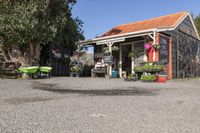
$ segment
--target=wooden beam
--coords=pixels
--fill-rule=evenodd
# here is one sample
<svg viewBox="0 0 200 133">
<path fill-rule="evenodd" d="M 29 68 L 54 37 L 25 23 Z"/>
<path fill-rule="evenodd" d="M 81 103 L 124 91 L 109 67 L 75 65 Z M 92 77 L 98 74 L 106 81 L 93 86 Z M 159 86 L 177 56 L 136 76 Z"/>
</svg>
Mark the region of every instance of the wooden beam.
<svg viewBox="0 0 200 133">
<path fill-rule="evenodd" d="M 172 79 L 172 37 L 170 37 L 169 42 L 169 56 L 168 69 L 168 80 Z"/>
</svg>

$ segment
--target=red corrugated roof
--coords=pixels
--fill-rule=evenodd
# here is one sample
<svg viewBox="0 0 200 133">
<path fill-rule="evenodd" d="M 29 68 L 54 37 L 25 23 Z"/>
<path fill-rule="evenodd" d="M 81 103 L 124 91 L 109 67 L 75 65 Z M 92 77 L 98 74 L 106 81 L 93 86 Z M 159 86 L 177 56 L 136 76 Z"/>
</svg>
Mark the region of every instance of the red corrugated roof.
<svg viewBox="0 0 200 133">
<path fill-rule="evenodd" d="M 122 34 L 127 33 L 141 31 L 156 28 L 172 28 L 176 26 L 183 18 L 184 17 L 189 13 L 185 12 L 180 12 L 178 13 L 172 14 L 155 18 L 154 18 L 147 20 L 136 22 L 131 23 L 127 24 L 121 25 L 118 26 L 113 28 L 101 36 L 104 37 L 109 36 Z"/>
</svg>

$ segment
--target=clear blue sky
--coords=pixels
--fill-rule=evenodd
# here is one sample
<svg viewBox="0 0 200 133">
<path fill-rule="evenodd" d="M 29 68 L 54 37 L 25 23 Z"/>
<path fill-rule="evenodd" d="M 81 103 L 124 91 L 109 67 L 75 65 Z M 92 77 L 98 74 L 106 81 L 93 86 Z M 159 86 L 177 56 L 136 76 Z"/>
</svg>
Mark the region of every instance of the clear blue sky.
<svg viewBox="0 0 200 133">
<path fill-rule="evenodd" d="M 74 6 L 72 12 L 73 10 L 73 17 L 74 17 L 78 16 L 84 23 L 83 28 L 86 39 L 90 39 L 96 37 L 94 36 L 100 35 L 115 26 L 122 24 L 136 21 L 143 20 L 150 18 L 178 12 L 181 11 L 188 11 L 196 15 L 200 13 L 200 0 L 77 0 L 77 2 Z"/>
</svg>

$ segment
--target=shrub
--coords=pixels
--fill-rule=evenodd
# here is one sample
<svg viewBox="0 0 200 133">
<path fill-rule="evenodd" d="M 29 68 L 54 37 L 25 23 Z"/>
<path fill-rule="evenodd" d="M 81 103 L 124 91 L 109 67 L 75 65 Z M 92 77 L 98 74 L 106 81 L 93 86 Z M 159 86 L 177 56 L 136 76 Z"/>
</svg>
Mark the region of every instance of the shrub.
<svg viewBox="0 0 200 133">
<path fill-rule="evenodd" d="M 135 66 L 134 69 L 135 72 L 142 72 L 143 70 L 141 66 Z"/>
<path fill-rule="evenodd" d="M 156 78 L 156 75 L 142 75 L 141 78 L 142 81 L 145 82 L 155 82 Z"/>
<path fill-rule="evenodd" d="M 140 65 L 134 67 L 134 71 L 137 72 L 159 72 L 163 71 L 164 66 L 162 65 L 158 65 L 157 63 L 153 62 L 143 62 L 141 63 L 140 64 Z"/>
<path fill-rule="evenodd" d="M 156 51 L 157 50 L 160 48 L 160 45 L 158 44 L 154 44 L 153 47 Z"/>
<path fill-rule="evenodd" d="M 81 71 L 80 67 L 76 66 L 74 66 L 70 68 L 71 72 L 75 73 L 79 73 Z"/>
</svg>

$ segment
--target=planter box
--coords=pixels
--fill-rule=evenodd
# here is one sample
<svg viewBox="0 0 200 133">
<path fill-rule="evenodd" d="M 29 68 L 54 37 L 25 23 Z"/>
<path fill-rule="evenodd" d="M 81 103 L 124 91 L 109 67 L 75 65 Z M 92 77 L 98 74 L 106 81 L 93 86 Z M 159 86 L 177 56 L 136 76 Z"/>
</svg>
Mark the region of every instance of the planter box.
<svg viewBox="0 0 200 133">
<path fill-rule="evenodd" d="M 165 83 L 167 80 L 167 75 L 158 75 L 157 78 L 156 82 L 161 83 Z"/>
<path fill-rule="evenodd" d="M 136 77 L 132 79 L 126 78 L 124 78 L 124 81 L 137 81 L 138 79 Z"/>
<path fill-rule="evenodd" d="M 70 73 L 70 77 L 80 77 L 80 74 L 78 73 Z"/>
</svg>

